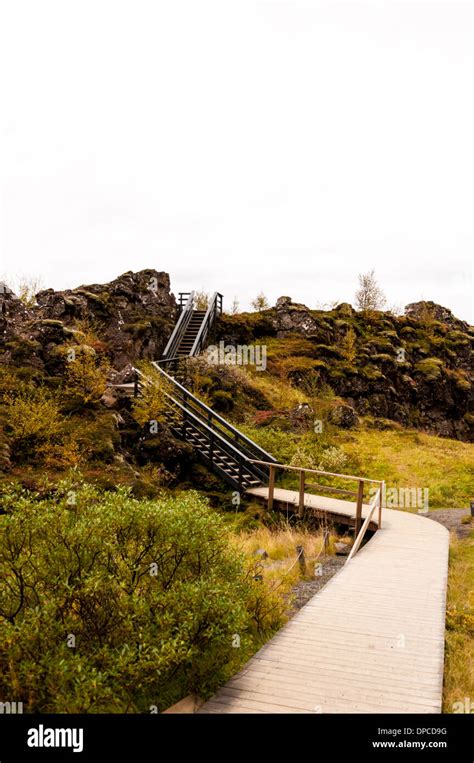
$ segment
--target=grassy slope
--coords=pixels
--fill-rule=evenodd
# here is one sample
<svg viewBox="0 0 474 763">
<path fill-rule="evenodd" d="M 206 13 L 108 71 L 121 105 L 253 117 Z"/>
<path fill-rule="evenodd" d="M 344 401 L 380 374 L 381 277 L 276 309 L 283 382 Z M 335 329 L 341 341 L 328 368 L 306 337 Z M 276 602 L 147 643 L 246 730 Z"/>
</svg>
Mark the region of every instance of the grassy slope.
<svg viewBox="0 0 474 763">
<path fill-rule="evenodd" d="M 445 667 L 443 712 L 460 712 L 455 703 L 463 703 L 466 697 L 470 702 L 474 700 L 474 530 L 467 539 L 460 540 L 453 536 L 451 540 L 448 594 Z"/>
<path fill-rule="evenodd" d="M 357 458 L 361 467 L 360 472 L 376 479 L 384 479 L 388 485 L 395 487 L 426 487 L 430 490 L 429 496 L 430 508 L 450 508 L 467 506 L 471 497 L 473 480 L 473 448 L 471 444 L 421 433 L 414 430 L 388 431 L 365 430 L 361 428 L 354 434 L 341 433 L 337 439 L 344 451 L 352 458 Z"/>
</svg>

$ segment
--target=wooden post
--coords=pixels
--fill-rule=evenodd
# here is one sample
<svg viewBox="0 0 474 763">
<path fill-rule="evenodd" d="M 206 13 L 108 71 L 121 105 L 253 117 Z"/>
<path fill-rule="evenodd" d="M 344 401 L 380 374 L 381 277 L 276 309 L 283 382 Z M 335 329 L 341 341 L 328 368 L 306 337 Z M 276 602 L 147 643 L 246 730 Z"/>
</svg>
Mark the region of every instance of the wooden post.
<svg viewBox="0 0 474 763">
<path fill-rule="evenodd" d="M 296 548 L 296 552 L 297 552 L 300 569 L 302 575 L 306 575 L 306 564 L 304 550 L 303 546 L 297 544 Z"/>
<path fill-rule="evenodd" d="M 326 554 L 328 549 L 329 541 L 329 531 L 328 529 L 324 529 L 323 541 L 324 553 Z"/>
<path fill-rule="evenodd" d="M 362 520 L 362 507 L 363 501 L 364 481 L 359 479 L 358 487 L 357 504 L 356 509 L 355 532 L 355 538 L 356 538 L 361 528 Z"/>
<path fill-rule="evenodd" d="M 382 525 L 382 507 L 384 488 L 385 484 L 383 481 L 380 486 L 379 502 L 378 519 L 378 529 L 380 529 Z"/>
<path fill-rule="evenodd" d="M 269 476 L 268 499 L 268 510 L 271 511 L 273 507 L 274 488 L 275 484 L 275 474 L 276 470 L 275 466 L 269 466 Z"/>
<path fill-rule="evenodd" d="M 299 480 L 299 498 L 298 511 L 298 515 L 301 519 L 304 515 L 304 511 L 305 481 L 305 471 L 301 469 Z"/>
</svg>

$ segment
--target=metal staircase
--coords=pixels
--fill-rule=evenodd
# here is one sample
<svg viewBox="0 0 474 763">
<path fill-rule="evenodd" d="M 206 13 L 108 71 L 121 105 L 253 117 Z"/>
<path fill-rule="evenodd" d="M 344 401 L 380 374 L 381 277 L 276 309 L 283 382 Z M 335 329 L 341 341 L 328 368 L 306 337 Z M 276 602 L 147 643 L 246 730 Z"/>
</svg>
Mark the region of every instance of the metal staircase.
<svg viewBox="0 0 474 763">
<path fill-rule="evenodd" d="M 209 300 L 207 309 L 196 309 L 196 295 L 194 291 L 189 293 L 180 293 L 178 303 L 180 310 L 179 318 L 163 353 L 162 360 L 170 361 L 181 357 L 198 355 L 206 345 L 217 318 L 222 312 L 222 295 L 216 292 Z"/>
<path fill-rule="evenodd" d="M 195 309 L 195 293 L 180 294 L 181 313 L 160 361 L 152 363 L 160 377 L 156 381 L 136 369 L 135 395 L 144 386 L 162 381 L 165 388 L 165 394 L 169 404 L 166 415 L 168 423 L 174 435 L 190 443 L 203 462 L 234 489 L 241 492 L 269 483 L 269 467 L 254 462 L 278 463 L 275 459 L 216 412 L 201 401 L 179 382 L 179 370 L 185 358 L 195 356 L 204 349 L 213 329 L 215 321 L 222 311 L 222 295 L 214 293 L 206 311 Z"/>
</svg>

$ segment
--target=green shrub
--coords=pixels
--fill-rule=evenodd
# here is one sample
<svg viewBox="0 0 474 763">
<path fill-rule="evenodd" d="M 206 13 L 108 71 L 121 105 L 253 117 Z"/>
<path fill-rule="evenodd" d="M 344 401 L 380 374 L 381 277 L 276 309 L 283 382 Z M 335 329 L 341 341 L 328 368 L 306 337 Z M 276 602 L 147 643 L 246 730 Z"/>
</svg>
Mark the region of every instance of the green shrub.
<svg viewBox="0 0 474 763">
<path fill-rule="evenodd" d="M 61 427 L 61 417 L 59 407 L 48 391 L 41 387 L 27 392 L 21 386 L 14 392 L 10 392 L 4 396 L 6 425 L 5 429 L 10 441 L 12 453 L 16 458 L 22 459 L 35 457 L 40 454 L 45 444 L 53 441 L 58 437 Z"/>
<path fill-rule="evenodd" d="M 224 413 L 231 411 L 234 407 L 234 399 L 232 395 L 228 392 L 222 390 L 218 390 L 212 393 L 212 406 L 216 411 Z"/>
<path fill-rule="evenodd" d="M 348 460 L 347 456 L 341 448 L 337 446 L 331 446 L 324 451 L 318 466 L 319 469 L 325 471 L 338 473 L 342 473 L 347 464 Z"/>
<path fill-rule="evenodd" d="M 4 493 L 2 504 L 7 513 L 0 517 L 0 620 L 3 634 L 0 643 L 0 696 L 23 702 L 27 712 L 146 712 L 154 704 L 160 711 L 191 691 L 205 696 L 237 668 L 257 626 L 263 631 L 274 616 L 270 610 L 262 623 L 261 616 L 265 588 L 252 580 L 222 521 L 195 492 L 153 501 L 133 499 L 127 489 L 119 488 L 115 493 L 102 493 L 92 486 L 64 483 L 49 500 L 12 491 Z M 240 649 L 236 647 L 236 634 L 240 640 Z"/>
</svg>

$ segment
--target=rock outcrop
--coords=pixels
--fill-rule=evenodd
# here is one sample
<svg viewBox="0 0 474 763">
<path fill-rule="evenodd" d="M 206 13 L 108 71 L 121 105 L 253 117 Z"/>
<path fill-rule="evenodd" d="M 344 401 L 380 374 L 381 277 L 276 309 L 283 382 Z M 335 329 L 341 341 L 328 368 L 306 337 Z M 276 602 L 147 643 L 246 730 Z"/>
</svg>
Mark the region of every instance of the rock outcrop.
<svg viewBox="0 0 474 763">
<path fill-rule="evenodd" d="M 450 310 L 432 302 L 418 302 L 407 306 L 405 315 L 398 316 L 382 311 L 358 312 L 345 302 L 330 310 L 312 310 L 284 295 L 278 299 L 275 307 L 259 313 L 224 316 L 220 325 L 220 338 L 230 343 L 265 342 L 266 337 L 281 340 L 278 344 L 272 343 L 267 362 L 268 370 L 278 376 L 284 376 L 295 386 L 310 390 L 326 384 L 351 407 L 339 410 L 337 426 L 348 427 L 356 425 L 358 415 L 395 422 L 445 436 L 468 440 L 473 439 L 472 386 L 474 333 L 467 323 L 456 318 Z"/>
<path fill-rule="evenodd" d="M 105 285 L 92 284 L 65 291 L 43 290 L 36 295 L 36 305 L 28 309 L 8 288 L 0 289 L 0 336 L 2 340 L 0 362 L 20 364 L 42 368 L 52 375 L 55 370 L 56 348 L 74 338 L 74 332 L 85 325 L 91 328 L 103 343 L 113 368 L 118 372 L 137 359 L 155 359 L 160 357 L 176 321 L 177 309 L 175 298 L 170 292 L 169 274 L 149 269 L 134 273 L 130 271 Z"/>
</svg>

